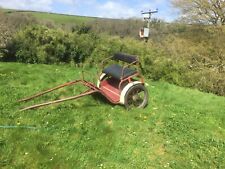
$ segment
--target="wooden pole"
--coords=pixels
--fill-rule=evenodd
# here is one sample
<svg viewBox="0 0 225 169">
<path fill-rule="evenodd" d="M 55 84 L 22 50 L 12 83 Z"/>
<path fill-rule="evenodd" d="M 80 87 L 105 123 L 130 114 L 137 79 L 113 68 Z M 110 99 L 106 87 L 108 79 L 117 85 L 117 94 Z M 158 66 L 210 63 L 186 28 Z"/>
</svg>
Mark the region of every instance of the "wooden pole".
<svg viewBox="0 0 225 169">
<path fill-rule="evenodd" d="M 24 108 L 19 111 L 21 111 L 30 110 L 28 109 L 33 109 L 49 105 L 58 103 L 70 100 L 78 99 L 79 98 L 87 95 L 91 95 L 90 94 L 98 92 L 97 90 L 89 90 L 85 92 L 80 94 L 80 95 L 70 97 L 58 100 L 48 102 L 35 105 Z"/>
<path fill-rule="evenodd" d="M 74 84 L 80 82 L 80 80 L 75 80 L 77 81 L 68 82 L 66 83 L 55 87 L 42 92 L 36 94 L 27 98 L 26 98 L 19 100 L 18 101 L 18 102 L 22 102 L 31 100 L 32 99 L 40 96 L 53 91 L 64 87 L 67 86 L 73 85 Z"/>
</svg>

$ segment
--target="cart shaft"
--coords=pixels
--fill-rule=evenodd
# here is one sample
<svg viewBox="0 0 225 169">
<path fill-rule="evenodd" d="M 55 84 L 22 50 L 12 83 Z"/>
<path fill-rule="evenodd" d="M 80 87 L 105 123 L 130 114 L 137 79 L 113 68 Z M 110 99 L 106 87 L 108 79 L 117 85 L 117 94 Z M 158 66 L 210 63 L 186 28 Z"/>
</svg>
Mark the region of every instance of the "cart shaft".
<svg viewBox="0 0 225 169">
<path fill-rule="evenodd" d="M 33 109 L 49 105 L 58 103 L 71 100 L 74 100 L 82 97 L 88 95 L 98 92 L 98 90 L 89 90 L 87 91 L 82 93 L 76 96 L 74 96 L 62 99 L 51 101 L 44 103 L 39 104 L 27 107 L 20 110 L 21 111 L 30 110 L 28 109 Z"/>
<path fill-rule="evenodd" d="M 58 89 L 68 86 L 72 85 L 76 83 L 80 82 L 80 80 L 75 80 L 77 81 L 68 82 L 63 84 L 47 90 L 41 92 L 29 97 L 19 100 L 18 101 L 18 102 L 22 102 L 31 100 L 35 98 L 43 95 Z"/>
</svg>

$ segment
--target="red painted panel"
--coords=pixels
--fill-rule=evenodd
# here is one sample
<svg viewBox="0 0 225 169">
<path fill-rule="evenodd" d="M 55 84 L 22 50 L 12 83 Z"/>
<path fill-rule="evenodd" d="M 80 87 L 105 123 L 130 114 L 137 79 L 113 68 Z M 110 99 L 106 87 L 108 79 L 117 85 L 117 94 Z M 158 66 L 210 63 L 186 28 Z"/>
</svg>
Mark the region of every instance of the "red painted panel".
<svg viewBox="0 0 225 169">
<path fill-rule="evenodd" d="M 112 102 L 119 102 L 120 100 L 120 93 L 121 93 L 119 89 L 118 90 L 119 82 L 120 81 L 110 78 L 112 79 L 107 79 L 101 82 L 100 87 L 101 91 L 108 97 L 114 101 Z"/>
</svg>

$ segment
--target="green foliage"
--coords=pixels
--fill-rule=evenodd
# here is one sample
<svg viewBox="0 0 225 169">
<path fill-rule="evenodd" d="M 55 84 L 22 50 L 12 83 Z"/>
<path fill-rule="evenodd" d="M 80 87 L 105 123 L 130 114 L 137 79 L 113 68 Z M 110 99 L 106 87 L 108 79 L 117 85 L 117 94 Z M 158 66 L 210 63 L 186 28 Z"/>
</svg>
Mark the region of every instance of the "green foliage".
<svg viewBox="0 0 225 169">
<path fill-rule="evenodd" d="M 64 62 L 67 63 L 73 61 L 76 63 L 80 63 L 84 61 L 86 57 L 90 56 L 94 48 L 97 37 L 91 34 L 83 34 L 79 35 L 76 33 L 68 33 L 61 30 L 50 29 L 46 27 L 42 26 L 32 26 L 25 29 L 17 33 L 15 37 L 13 38 L 12 42 L 8 44 L 8 48 L 10 52 L 6 57 L 14 56 L 16 61 L 27 63 L 45 63 L 47 64 Z"/>
<path fill-rule="evenodd" d="M 76 100 L 50 106 L 40 109 L 23 112 L 17 111 L 22 107 L 50 100 L 76 95 L 82 91 L 81 86 L 73 86 L 53 92 L 27 103 L 18 103 L 17 100 L 35 93 L 44 89 L 56 86 L 65 82 L 80 78 L 81 69 L 63 65 L 59 66 L 55 65 L 25 64 L 15 63 L 0 63 L 0 133 L 0 168 L 124 168 L 184 168 L 225 168 L 225 98 L 191 89 L 183 88 L 163 82 L 156 82 L 146 81 L 149 85 L 147 88 L 150 94 L 150 105 L 144 109 L 136 109 L 128 111 L 122 106 L 118 105 L 112 105 L 105 101 L 100 95 L 94 96 L 89 96 Z M 86 69 L 95 76 L 95 72 L 91 69 Z M 14 126 L 14 128 L 8 128 L 6 127 Z"/>
<path fill-rule="evenodd" d="M 0 61 L 4 56 L 7 52 L 12 52 L 10 51 L 7 51 L 6 46 L 9 42 L 10 43 L 12 38 L 17 31 L 23 28 L 28 25 L 32 25 L 32 24 L 36 23 L 36 21 L 33 17 L 29 15 L 20 14 L 15 14 L 7 15 L 5 10 L 0 9 L 0 47 Z M 9 58 L 10 57 L 6 58 L 9 59 Z"/>
<path fill-rule="evenodd" d="M 112 36 L 101 34 L 101 37 L 90 31 L 88 26 L 83 25 L 78 30 L 71 33 L 58 29 L 51 29 L 44 26 L 32 26 L 18 32 L 11 42 L 7 46 L 8 54 L 2 59 L 9 60 L 15 60 L 26 63 L 44 63 L 48 64 L 57 63 L 68 63 L 83 64 L 89 66 L 98 66 L 101 61 L 105 58 L 112 55 L 117 52 L 122 52 L 140 56 L 141 68 L 144 76 L 154 80 L 164 80 L 178 85 L 197 88 L 203 91 L 210 92 L 220 95 L 225 95 L 225 79 L 223 78 L 225 75 L 224 67 L 225 63 L 224 46 L 225 42 L 223 37 L 224 33 L 222 28 L 209 28 L 195 26 L 187 27 L 180 25 L 176 25 L 177 30 L 171 26 L 170 30 L 174 33 L 173 34 L 164 35 L 159 42 L 157 38 L 152 39 L 147 43 L 127 37 L 123 38 L 116 36 Z M 185 32 L 185 30 L 189 30 L 189 32 Z"/>
<path fill-rule="evenodd" d="M 77 31 L 78 34 L 85 34 L 90 33 L 91 27 L 92 26 L 82 24 L 81 26 L 78 26 Z M 75 30 L 72 30 L 72 32 L 75 32 Z"/>
<path fill-rule="evenodd" d="M 185 28 L 189 31 L 182 32 L 178 34 L 166 36 L 162 44 L 161 48 L 166 52 L 174 64 L 182 68 L 178 84 L 182 86 L 195 87 L 201 90 L 208 92 L 212 92 L 221 95 L 225 95 L 225 78 L 224 80 L 225 72 L 225 54 L 225 42 L 224 35 L 225 32 L 223 27 L 214 27 L 192 26 L 188 26 Z"/>
<path fill-rule="evenodd" d="M 110 35 L 114 35 L 122 37 L 126 37 L 128 36 L 137 38 L 140 27 L 143 26 L 143 22 L 139 19 L 129 19 L 125 20 L 121 19 L 98 19 L 94 20 L 90 20 L 87 24 L 91 26 L 93 32 L 100 33 L 105 32 Z"/>
</svg>

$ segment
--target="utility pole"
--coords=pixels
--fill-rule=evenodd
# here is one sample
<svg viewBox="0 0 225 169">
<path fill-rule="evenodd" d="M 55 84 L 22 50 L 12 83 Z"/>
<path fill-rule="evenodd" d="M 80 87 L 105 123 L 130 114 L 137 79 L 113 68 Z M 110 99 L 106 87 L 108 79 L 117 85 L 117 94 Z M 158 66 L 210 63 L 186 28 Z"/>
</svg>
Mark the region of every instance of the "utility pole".
<svg viewBox="0 0 225 169">
<path fill-rule="evenodd" d="M 147 28 L 142 28 L 140 32 L 140 36 L 141 38 L 145 38 L 145 39 L 147 43 L 150 33 L 150 25 L 152 14 L 157 13 L 158 13 L 158 9 L 154 10 L 155 11 L 150 10 L 145 12 L 141 11 L 142 16 L 143 14 L 144 20 L 145 21 L 147 22 Z"/>
</svg>

